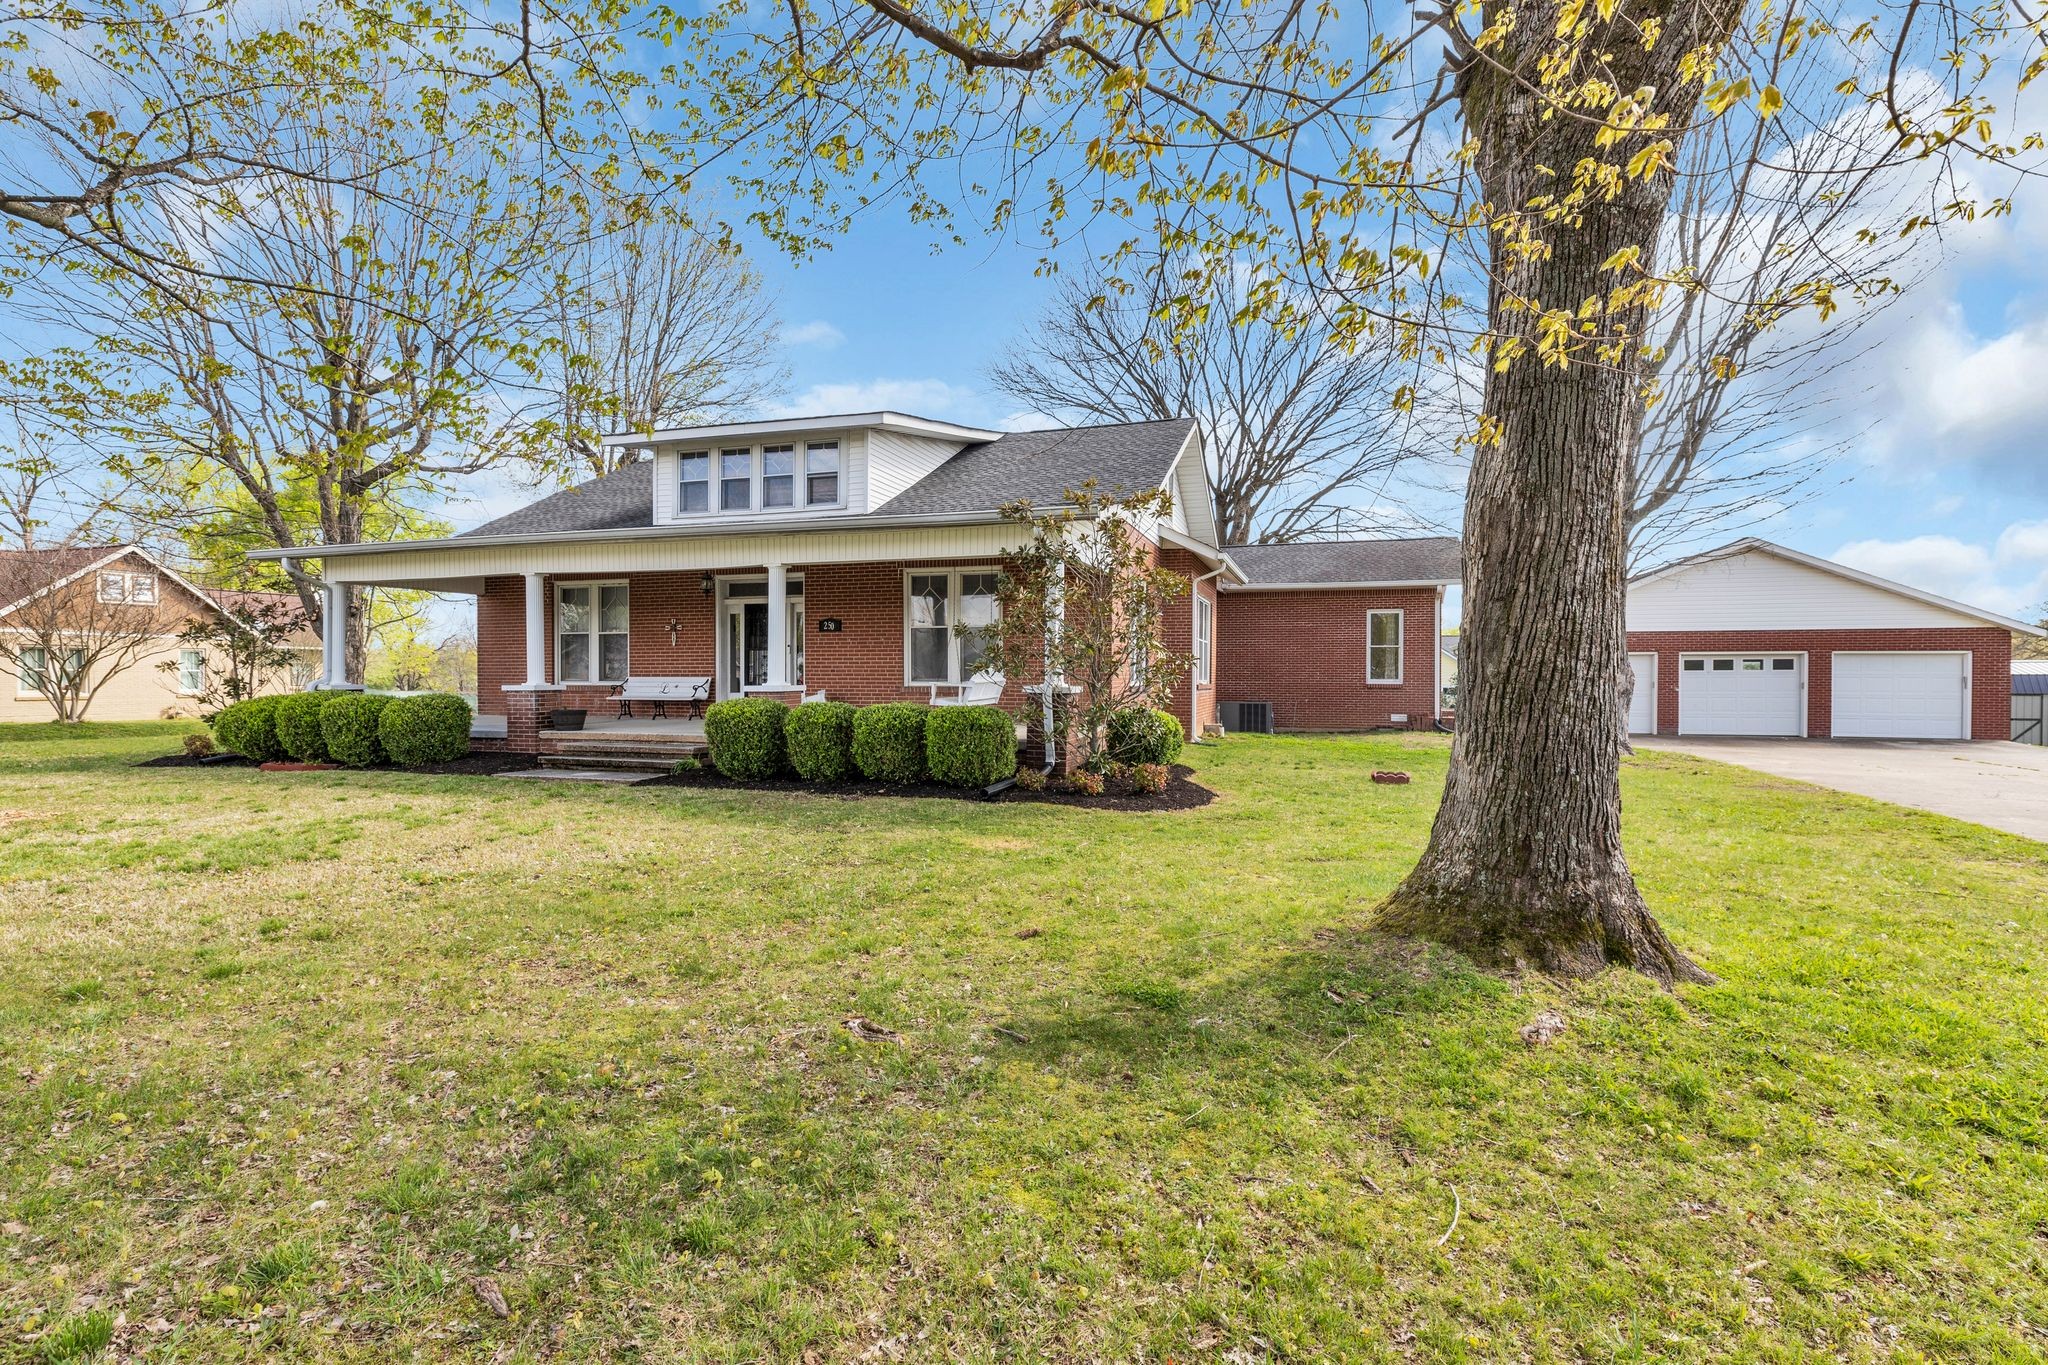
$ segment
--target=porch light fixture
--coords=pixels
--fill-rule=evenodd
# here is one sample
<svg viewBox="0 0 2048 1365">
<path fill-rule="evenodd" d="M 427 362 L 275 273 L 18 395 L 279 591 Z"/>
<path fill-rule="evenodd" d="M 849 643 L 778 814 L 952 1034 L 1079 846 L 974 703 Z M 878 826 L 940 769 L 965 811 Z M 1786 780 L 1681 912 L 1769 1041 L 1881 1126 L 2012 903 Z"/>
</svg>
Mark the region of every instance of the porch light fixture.
<svg viewBox="0 0 2048 1365">
<path fill-rule="evenodd" d="M 700 579 L 700 588 L 703 595 L 709 597 L 713 594 L 715 587 L 715 581 L 712 574 L 705 572 Z"/>
</svg>

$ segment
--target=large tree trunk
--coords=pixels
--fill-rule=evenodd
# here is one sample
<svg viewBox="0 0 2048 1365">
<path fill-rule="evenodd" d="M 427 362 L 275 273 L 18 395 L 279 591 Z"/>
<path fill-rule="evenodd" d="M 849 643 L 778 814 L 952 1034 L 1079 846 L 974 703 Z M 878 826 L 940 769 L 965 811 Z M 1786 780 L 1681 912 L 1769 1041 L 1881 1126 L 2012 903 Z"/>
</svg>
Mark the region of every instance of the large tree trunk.
<svg viewBox="0 0 2048 1365">
<path fill-rule="evenodd" d="M 1529 350 L 1488 373 L 1484 410 L 1496 439 L 1481 438 L 1470 473 L 1464 533 L 1465 606 L 1459 647 L 1460 696 L 1449 778 L 1427 849 L 1413 872 L 1379 909 L 1381 926 L 1446 942 L 1486 964 L 1582 977 L 1624 963 L 1667 983 L 1712 979 L 1675 948 L 1647 909 L 1622 850 L 1619 777 L 1628 676 L 1624 624 L 1628 502 L 1642 407 L 1640 343 L 1648 310 L 1636 301 L 1594 316 L 1603 339 L 1620 344 L 1574 351 L 1563 365 L 1537 354 L 1538 319 L 1549 309 L 1579 310 L 1638 276 L 1602 268 L 1624 246 L 1653 257 L 1670 189 L 1668 173 L 1634 181 L 1565 222 L 1532 225 L 1543 250 L 1518 249 L 1511 227 L 1495 220 L 1489 319 L 1497 345 L 1521 339 Z M 1512 214 L 1540 195 L 1563 196 L 1575 165 L 1625 161 L 1633 144 L 1598 149 L 1591 120 L 1559 114 L 1546 119 L 1528 91 L 1488 65 L 1470 72 L 1462 96 L 1467 126 L 1481 144 L 1476 170 L 1496 214 Z M 1677 81 L 1677 60 L 1698 43 L 1721 47 L 1734 14 L 1697 9 L 1669 11 L 1662 40 L 1649 52 L 1627 32 L 1595 33 L 1586 47 L 1612 51 L 1621 89 L 1649 87 L 1689 105 L 1694 89 Z M 1520 13 L 1515 31 L 1547 44 L 1556 27 L 1553 3 Z M 1520 66 L 1527 52 L 1506 52 L 1505 65 Z"/>
</svg>

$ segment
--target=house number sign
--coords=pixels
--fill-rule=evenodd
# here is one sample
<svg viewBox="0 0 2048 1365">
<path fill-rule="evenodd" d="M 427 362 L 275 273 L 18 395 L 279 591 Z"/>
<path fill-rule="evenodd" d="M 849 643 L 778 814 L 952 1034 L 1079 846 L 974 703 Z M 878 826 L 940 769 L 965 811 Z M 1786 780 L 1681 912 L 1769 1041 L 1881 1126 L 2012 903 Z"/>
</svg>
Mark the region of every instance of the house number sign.
<svg viewBox="0 0 2048 1365">
<path fill-rule="evenodd" d="M 817 625 L 818 633 L 840 633 L 844 627 L 840 618 L 819 618 Z"/>
</svg>

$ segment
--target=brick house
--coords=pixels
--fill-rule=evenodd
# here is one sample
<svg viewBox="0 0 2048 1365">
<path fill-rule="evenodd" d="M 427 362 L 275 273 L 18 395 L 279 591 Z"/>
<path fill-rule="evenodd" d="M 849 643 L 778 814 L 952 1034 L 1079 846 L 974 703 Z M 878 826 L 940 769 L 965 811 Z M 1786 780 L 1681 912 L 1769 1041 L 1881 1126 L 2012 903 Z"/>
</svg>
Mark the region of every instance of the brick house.
<svg viewBox="0 0 2048 1365">
<path fill-rule="evenodd" d="M 290 594 L 214 590 L 195 584 L 137 544 L 112 544 L 0 550 L 0 691 L 0 722 L 47 722 L 58 718 L 51 690 L 94 720 L 139 720 L 198 715 L 229 666 L 214 647 L 182 637 L 187 626 L 205 617 L 297 619 L 298 599 Z M 320 648 L 316 625 L 303 622 L 280 640 L 300 664 L 252 682 L 259 693 L 285 692 L 311 678 Z M 55 684 L 51 670 L 63 670 L 71 681 Z"/>
<path fill-rule="evenodd" d="M 1219 546 L 1199 429 L 1188 419 L 1003 434 L 890 412 L 714 425 L 607 439 L 640 455 L 617 472 L 552 495 L 462 535 L 439 540 L 329 547 L 320 555 L 329 611 L 339 620 L 351 585 L 384 585 L 476 596 L 481 742 L 522 751 L 549 746 L 544 721 L 555 708 L 615 713 L 614 692 L 631 678 L 708 678 L 711 698 L 825 696 L 858 704 L 939 699 L 977 680 L 978 650 L 953 627 L 984 623 L 994 608 L 995 576 L 1026 533 L 997 510 L 1019 499 L 1049 508 L 1087 480 L 1126 494 L 1164 488 L 1173 495 L 1171 516 L 1135 528 L 1160 563 L 1190 579 L 1194 590 L 1170 606 L 1164 634 L 1197 665 L 1166 703 L 1193 735 L 1215 725 L 1217 583 L 1236 574 Z M 1000 704 L 1030 715 L 1033 679 L 1005 679 Z M 326 659 L 324 686 L 345 686 L 339 652 Z"/>
</svg>

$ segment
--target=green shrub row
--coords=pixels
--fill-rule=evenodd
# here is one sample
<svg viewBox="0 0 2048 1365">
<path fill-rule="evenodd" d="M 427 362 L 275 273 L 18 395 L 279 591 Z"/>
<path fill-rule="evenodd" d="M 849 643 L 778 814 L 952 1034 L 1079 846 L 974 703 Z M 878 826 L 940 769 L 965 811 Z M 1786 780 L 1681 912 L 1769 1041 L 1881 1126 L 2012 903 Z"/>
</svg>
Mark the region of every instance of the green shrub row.
<svg viewBox="0 0 2048 1365">
<path fill-rule="evenodd" d="M 368 767 L 390 762 L 411 768 L 451 761 L 469 753 L 470 707 L 459 697 L 439 693 L 396 698 L 378 694 L 332 691 L 253 698 L 231 704 L 212 718 L 214 737 L 221 747 L 262 763 L 288 758 L 307 763 L 333 762 L 353 767 Z"/>
<path fill-rule="evenodd" d="M 1015 725 L 1009 715 L 993 707 L 933 708 L 906 702 L 859 707 L 837 702 L 809 702 L 792 708 L 773 700 L 754 698 L 716 702 L 706 712 L 706 734 L 712 764 L 721 774 L 752 781 L 791 771 L 808 782 L 840 782 L 856 776 L 889 784 L 913 784 L 929 780 L 965 788 L 989 786 L 1016 771 Z"/>
</svg>

